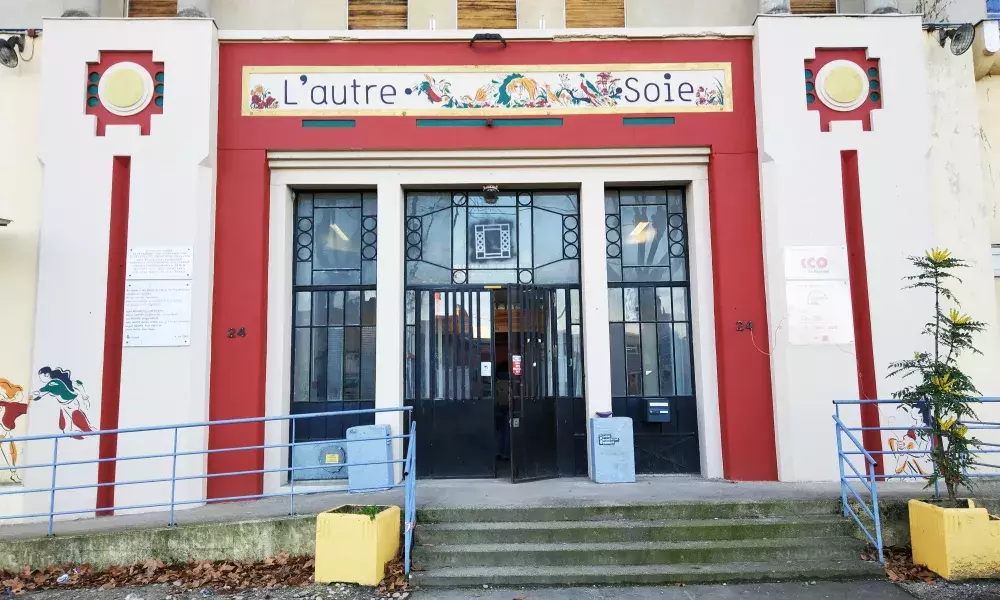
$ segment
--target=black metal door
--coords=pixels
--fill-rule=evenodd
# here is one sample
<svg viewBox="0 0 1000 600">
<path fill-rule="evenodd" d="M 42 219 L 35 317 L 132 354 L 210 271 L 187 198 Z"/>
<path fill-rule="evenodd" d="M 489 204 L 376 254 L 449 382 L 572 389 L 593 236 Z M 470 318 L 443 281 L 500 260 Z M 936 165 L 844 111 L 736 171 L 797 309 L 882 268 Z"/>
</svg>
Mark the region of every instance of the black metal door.
<svg viewBox="0 0 1000 600">
<path fill-rule="evenodd" d="M 413 418 L 420 424 L 417 439 L 418 477 L 496 477 L 495 456 L 496 452 L 493 378 L 482 374 L 483 363 L 494 364 L 492 291 L 484 290 L 455 289 L 407 290 L 406 369 L 406 401 L 414 407 Z"/>
<path fill-rule="evenodd" d="M 549 329 L 555 326 L 552 317 L 552 290 L 530 286 L 509 286 L 507 290 L 508 315 L 510 382 L 511 471 L 512 481 L 518 482 L 559 477 L 558 462 L 556 403 L 549 391 Z"/>
</svg>

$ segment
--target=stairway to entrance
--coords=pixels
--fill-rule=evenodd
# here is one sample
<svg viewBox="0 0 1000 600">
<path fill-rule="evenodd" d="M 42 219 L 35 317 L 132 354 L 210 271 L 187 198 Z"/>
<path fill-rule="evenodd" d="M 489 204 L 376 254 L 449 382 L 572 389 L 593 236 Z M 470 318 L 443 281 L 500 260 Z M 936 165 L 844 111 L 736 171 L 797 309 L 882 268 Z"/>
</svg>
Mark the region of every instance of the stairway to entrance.
<svg viewBox="0 0 1000 600">
<path fill-rule="evenodd" d="M 839 503 L 826 500 L 777 500 L 760 502 L 697 502 L 647 505 L 508 508 L 444 508 L 419 510 L 414 552 L 414 582 L 419 586 L 546 585 L 697 583 L 740 581 L 772 581 L 875 578 L 885 576 L 879 564 L 859 559 L 866 545 L 854 537 L 855 525 L 839 514 Z"/>
</svg>

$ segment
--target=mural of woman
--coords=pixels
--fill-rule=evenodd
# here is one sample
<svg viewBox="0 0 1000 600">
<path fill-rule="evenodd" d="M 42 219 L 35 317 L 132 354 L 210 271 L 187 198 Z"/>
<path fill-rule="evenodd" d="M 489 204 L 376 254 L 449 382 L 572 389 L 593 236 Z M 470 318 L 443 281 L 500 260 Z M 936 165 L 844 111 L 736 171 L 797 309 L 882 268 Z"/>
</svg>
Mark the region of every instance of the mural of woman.
<svg viewBox="0 0 1000 600">
<path fill-rule="evenodd" d="M 89 408 L 89 396 L 86 392 L 81 381 L 72 379 L 70 371 L 59 368 L 42 367 L 38 372 L 39 379 L 42 383 L 42 387 L 32 393 L 32 399 L 36 401 L 46 396 L 50 396 L 56 399 L 60 406 L 59 427 L 62 432 L 66 434 L 68 426 L 69 431 L 89 432 L 94 431 L 84 410 Z M 76 439 L 82 440 L 84 436 L 72 436 Z"/>
<path fill-rule="evenodd" d="M 30 400 L 25 400 L 23 387 L 15 384 L 4 378 L 0 378 L 0 457 L 10 469 L 12 481 L 16 483 L 20 481 L 15 467 L 18 459 L 18 452 L 15 443 L 11 441 L 4 443 L 5 438 L 12 437 L 12 433 L 16 426 L 18 418 L 26 414 Z"/>
</svg>

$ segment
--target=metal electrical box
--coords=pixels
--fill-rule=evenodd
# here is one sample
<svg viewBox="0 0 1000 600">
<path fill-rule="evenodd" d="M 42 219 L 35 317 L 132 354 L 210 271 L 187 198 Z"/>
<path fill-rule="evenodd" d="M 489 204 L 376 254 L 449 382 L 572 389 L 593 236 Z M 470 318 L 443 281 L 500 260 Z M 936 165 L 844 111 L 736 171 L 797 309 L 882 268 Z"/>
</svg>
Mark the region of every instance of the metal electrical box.
<svg viewBox="0 0 1000 600">
<path fill-rule="evenodd" d="M 292 472 L 292 478 L 297 481 L 345 479 L 348 475 L 344 465 L 347 461 L 347 456 L 342 441 L 341 443 L 325 444 L 319 443 L 296 446 L 292 447 L 292 466 L 296 468 Z"/>
<path fill-rule="evenodd" d="M 387 489 L 393 484 L 393 464 L 386 462 L 392 460 L 391 430 L 389 425 L 368 425 L 352 427 L 347 430 L 346 445 L 350 458 L 347 466 L 349 487 L 350 491 L 373 491 Z M 358 464 L 360 463 L 384 463 L 382 464 Z"/>
<path fill-rule="evenodd" d="M 632 420 L 627 417 L 610 417 L 608 418 L 591 418 L 590 423 L 591 432 L 590 445 L 593 479 L 597 483 L 632 483 L 636 482 L 635 471 L 633 432 Z"/>
</svg>

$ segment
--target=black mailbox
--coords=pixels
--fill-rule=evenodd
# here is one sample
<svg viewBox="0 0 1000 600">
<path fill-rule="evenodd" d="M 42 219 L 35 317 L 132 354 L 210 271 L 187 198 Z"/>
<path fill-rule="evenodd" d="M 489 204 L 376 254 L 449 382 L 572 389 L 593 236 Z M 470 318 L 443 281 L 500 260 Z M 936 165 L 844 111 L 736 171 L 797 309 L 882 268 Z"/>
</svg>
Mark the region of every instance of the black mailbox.
<svg viewBox="0 0 1000 600">
<path fill-rule="evenodd" d="M 646 398 L 646 422 L 657 423 L 666 423 L 671 421 L 671 403 L 669 399 L 665 398 Z"/>
</svg>

